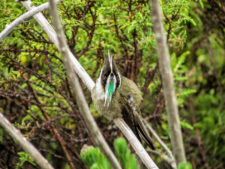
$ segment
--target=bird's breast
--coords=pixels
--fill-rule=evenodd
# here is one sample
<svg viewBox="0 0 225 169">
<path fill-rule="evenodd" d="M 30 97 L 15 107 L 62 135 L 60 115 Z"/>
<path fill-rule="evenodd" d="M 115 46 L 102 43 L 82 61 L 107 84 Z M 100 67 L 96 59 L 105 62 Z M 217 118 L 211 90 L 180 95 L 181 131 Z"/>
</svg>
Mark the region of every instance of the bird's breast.
<svg viewBox="0 0 225 169">
<path fill-rule="evenodd" d="M 95 107 L 99 114 L 103 116 L 109 120 L 111 121 L 112 120 L 116 118 L 122 117 L 121 112 L 121 108 L 118 99 L 117 99 L 119 94 L 117 93 L 116 92 L 112 99 L 109 105 L 106 105 L 104 104 L 105 100 L 105 94 L 103 88 L 102 89 L 101 84 L 97 83 L 99 82 L 97 81 L 95 86 L 92 90 L 92 99 L 94 103 Z"/>
</svg>

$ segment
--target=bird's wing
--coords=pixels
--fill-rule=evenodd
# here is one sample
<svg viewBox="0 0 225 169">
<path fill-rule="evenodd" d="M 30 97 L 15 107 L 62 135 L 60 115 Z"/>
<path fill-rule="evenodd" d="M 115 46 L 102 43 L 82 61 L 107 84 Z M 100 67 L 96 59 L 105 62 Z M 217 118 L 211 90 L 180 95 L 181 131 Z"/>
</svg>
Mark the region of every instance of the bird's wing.
<svg viewBox="0 0 225 169">
<path fill-rule="evenodd" d="M 130 95 L 126 96 L 122 95 L 121 98 L 121 103 L 123 106 L 122 111 L 123 117 L 125 121 L 129 126 L 141 142 L 141 138 L 142 139 L 153 149 L 154 149 L 153 143 L 149 133 L 146 127 L 139 114 L 140 112 L 139 108 L 136 107 L 132 96 Z"/>
</svg>

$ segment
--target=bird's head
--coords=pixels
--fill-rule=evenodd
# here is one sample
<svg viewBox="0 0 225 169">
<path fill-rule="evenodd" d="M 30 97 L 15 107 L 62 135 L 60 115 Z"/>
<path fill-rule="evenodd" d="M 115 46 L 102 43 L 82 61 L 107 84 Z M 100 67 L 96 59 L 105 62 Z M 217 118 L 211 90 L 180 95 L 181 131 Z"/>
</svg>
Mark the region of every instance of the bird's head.
<svg viewBox="0 0 225 169">
<path fill-rule="evenodd" d="M 112 99 L 115 94 L 115 93 L 120 86 L 121 84 L 121 77 L 117 67 L 114 60 L 113 56 L 110 56 L 109 50 L 108 52 L 108 56 L 105 57 L 103 66 L 101 70 L 100 77 L 102 87 L 103 86 L 105 97 L 105 101 L 104 106 L 108 107 L 110 104 Z"/>
</svg>

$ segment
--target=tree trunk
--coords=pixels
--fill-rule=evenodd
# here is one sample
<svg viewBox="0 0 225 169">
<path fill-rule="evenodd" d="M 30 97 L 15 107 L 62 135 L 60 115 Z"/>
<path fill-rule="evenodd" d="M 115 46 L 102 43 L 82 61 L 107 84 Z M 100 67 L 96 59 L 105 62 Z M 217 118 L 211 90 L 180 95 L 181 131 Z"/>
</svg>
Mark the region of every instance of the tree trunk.
<svg viewBox="0 0 225 169">
<path fill-rule="evenodd" d="M 157 49 L 159 60 L 159 66 L 162 79 L 163 86 L 167 112 L 168 116 L 168 120 L 170 133 L 171 140 L 173 153 L 175 157 L 177 165 L 178 164 L 182 162 L 186 162 L 185 152 L 183 143 L 181 130 L 178 111 L 177 102 L 174 88 L 174 84 L 173 77 L 171 69 L 170 60 L 167 43 L 163 25 L 162 12 L 161 6 L 160 5 L 159 0 L 152 0 L 152 11 L 153 25 L 154 25 L 153 29 L 156 39 L 157 45 Z"/>
</svg>

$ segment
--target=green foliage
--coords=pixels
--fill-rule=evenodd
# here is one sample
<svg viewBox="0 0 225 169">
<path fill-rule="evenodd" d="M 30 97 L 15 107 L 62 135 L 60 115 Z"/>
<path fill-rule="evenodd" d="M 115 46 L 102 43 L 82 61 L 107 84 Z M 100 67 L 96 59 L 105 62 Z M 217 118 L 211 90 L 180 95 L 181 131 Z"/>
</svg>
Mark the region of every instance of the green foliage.
<svg viewBox="0 0 225 169">
<path fill-rule="evenodd" d="M 178 166 L 178 169 L 192 169 L 192 165 L 188 162 L 184 163 L 180 163 Z"/>
<path fill-rule="evenodd" d="M 190 123 L 182 121 L 181 120 L 180 124 L 182 128 L 184 128 L 188 129 L 192 131 L 194 131 L 194 128 Z"/>
<path fill-rule="evenodd" d="M 172 55 L 171 62 L 172 72 L 173 70 L 174 81 L 178 83 L 177 84 L 176 86 L 179 86 L 177 89 L 177 93 L 178 103 L 181 108 L 186 100 L 186 98 L 192 94 L 196 93 L 196 91 L 197 90 L 184 87 L 180 88 L 179 84 L 183 84 L 184 83 L 188 80 L 187 75 L 188 68 L 186 64 L 185 65 L 186 58 L 191 54 L 189 53 L 191 52 L 187 51 L 183 53 L 178 57 L 176 56 L 174 52 Z"/>
<path fill-rule="evenodd" d="M 24 152 L 18 152 L 19 159 L 19 163 L 18 161 L 16 168 L 17 169 L 23 168 L 25 162 L 27 162 L 35 166 L 36 165 L 33 160 L 30 156 L 30 155 Z"/>
<path fill-rule="evenodd" d="M 82 160 L 83 160 L 84 163 L 88 165 L 90 169 L 111 169 L 111 167 L 108 161 L 105 157 L 104 154 L 101 153 L 99 149 L 100 148 L 95 148 L 92 146 L 84 146 L 81 151 L 80 155 Z"/>
<path fill-rule="evenodd" d="M 81 159 L 88 165 L 90 169 L 111 169 L 111 167 L 108 161 L 105 157 L 100 151 L 99 148 L 95 148 L 92 146 L 84 146 L 81 151 Z M 124 169 L 139 169 L 140 167 L 135 156 L 136 155 L 131 154 L 126 141 L 124 138 L 117 138 L 114 142 L 114 148 L 117 156 L 121 164 Z"/>
<path fill-rule="evenodd" d="M 222 105 L 219 106 L 216 104 L 221 103 L 221 99 L 219 94 L 215 95 L 215 93 L 214 92 L 210 92 L 208 93 L 204 93 L 204 97 L 200 97 L 200 96 L 196 99 L 197 111 L 199 120 L 194 126 L 200 130 L 204 141 L 208 148 L 211 152 L 213 155 L 218 156 L 216 160 L 221 161 L 224 157 L 225 149 L 224 147 L 220 147 L 221 143 L 221 142 L 225 142 L 225 137 L 223 133 L 224 133 L 225 129 L 224 125 L 225 117 L 225 113 L 224 109 Z"/>
<path fill-rule="evenodd" d="M 117 138 L 114 142 L 114 148 L 117 156 L 121 163 L 123 168 L 128 169 L 139 169 L 140 167 L 134 154 L 131 154 L 131 153 L 127 145 L 127 143 L 125 139 L 123 138 Z"/>
<path fill-rule="evenodd" d="M 3 129 L 0 128 L 0 143 L 4 142 L 3 141 Z"/>
</svg>

